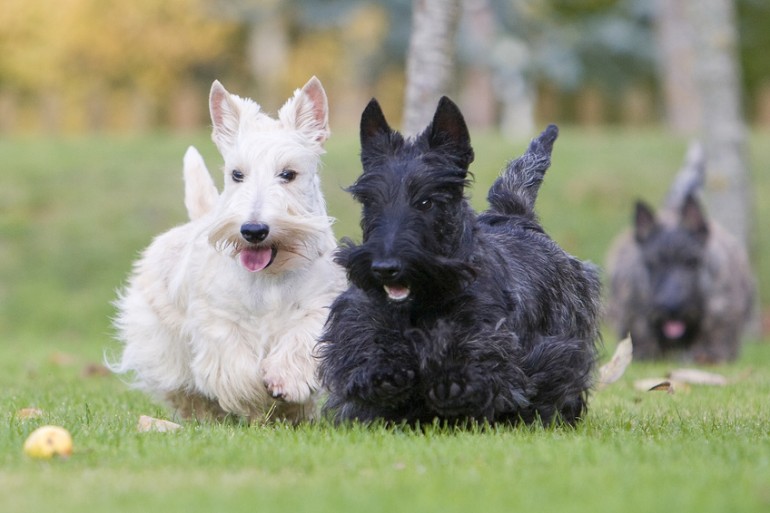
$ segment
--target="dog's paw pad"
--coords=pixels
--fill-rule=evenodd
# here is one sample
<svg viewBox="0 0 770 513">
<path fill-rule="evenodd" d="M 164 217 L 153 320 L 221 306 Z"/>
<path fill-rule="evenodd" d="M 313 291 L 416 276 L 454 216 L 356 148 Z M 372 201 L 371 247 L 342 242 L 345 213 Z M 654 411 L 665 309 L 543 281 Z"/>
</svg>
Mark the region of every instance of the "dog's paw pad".
<svg viewBox="0 0 770 513">
<path fill-rule="evenodd" d="M 286 380 L 278 379 L 269 379 L 265 378 L 264 385 L 268 394 L 274 399 L 280 400 L 293 403 L 304 403 L 309 399 L 312 392 L 311 387 L 306 383 L 291 383 Z"/>
<path fill-rule="evenodd" d="M 460 416 L 477 416 L 483 414 L 491 400 L 484 387 L 477 383 L 467 381 L 464 376 L 453 374 L 437 380 L 427 390 L 426 398 L 436 412 L 447 417 Z"/>
<path fill-rule="evenodd" d="M 275 399 L 284 399 L 284 392 L 283 388 L 279 385 L 274 385 L 272 386 L 266 383 L 265 385 L 270 396 Z"/>
<path fill-rule="evenodd" d="M 351 381 L 346 389 L 346 395 L 367 402 L 382 404 L 395 404 L 400 402 L 409 392 L 414 382 L 416 374 L 413 370 L 392 370 L 387 372 L 379 372 L 372 374 L 363 373 Z"/>
<path fill-rule="evenodd" d="M 437 401 L 456 400 L 462 396 L 466 387 L 457 382 L 451 381 L 453 382 L 439 382 L 428 391 L 429 397 L 432 401 Z"/>
</svg>

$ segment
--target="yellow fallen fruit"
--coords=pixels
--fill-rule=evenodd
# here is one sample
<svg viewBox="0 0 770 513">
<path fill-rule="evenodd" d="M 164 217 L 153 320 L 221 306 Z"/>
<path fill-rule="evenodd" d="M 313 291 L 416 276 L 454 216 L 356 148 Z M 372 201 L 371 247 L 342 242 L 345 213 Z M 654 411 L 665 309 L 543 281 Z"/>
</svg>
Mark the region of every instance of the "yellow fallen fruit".
<svg viewBox="0 0 770 513">
<path fill-rule="evenodd" d="M 31 433 L 24 443 L 23 450 L 30 457 L 42 459 L 49 459 L 54 456 L 67 457 L 71 455 L 73 450 L 73 441 L 69 432 L 64 428 L 57 426 L 42 426 Z"/>
</svg>

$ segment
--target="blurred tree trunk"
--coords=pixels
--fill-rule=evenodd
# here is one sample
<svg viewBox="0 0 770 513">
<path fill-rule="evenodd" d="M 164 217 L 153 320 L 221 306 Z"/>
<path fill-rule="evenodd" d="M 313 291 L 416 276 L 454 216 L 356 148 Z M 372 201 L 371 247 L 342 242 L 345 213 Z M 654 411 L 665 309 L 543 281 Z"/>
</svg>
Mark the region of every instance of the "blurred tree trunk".
<svg viewBox="0 0 770 513">
<path fill-rule="evenodd" d="M 276 110 L 281 104 L 281 100 L 286 96 L 285 85 L 286 73 L 289 51 L 289 40 L 287 32 L 287 25 L 279 2 L 268 1 L 261 4 L 248 13 L 249 27 L 247 46 L 247 57 L 250 70 L 258 88 L 259 103 L 268 111 Z"/>
<path fill-rule="evenodd" d="M 534 114 L 536 99 L 536 91 L 527 71 L 530 66 L 531 56 L 531 50 L 526 42 L 518 38 L 509 37 L 498 43 L 495 53 L 496 68 L 495 81 L 497 96 L 501 103 L 500 130 L 503 135 L 510 139 L 516 140 L 530 136 L 535 129 Z"/>
<path fill-rule="evenodd" d="M 460 98 L 466 121 L 470 127 L 488 129 L 494 128 L 497 121 L 497 108 L 494 87 L 494 80 L 490 57 L 493 51 L 497 35 L 495 15 L 490 0 L 462 0 L 461 32 L 467 37 L 466 43 L 471 59 L 463 73 L 463 82 Z"/>
<path fill-rule="evenodd" d="M 737 237 L 747 248 L 750 244 L 751 224 L 750 220 L 751 204 L 749 189 L 749 174 L 747 162 L 747 131 L 743 117 L 741 101 L 741 74 L 737 57 L 738 36 L 733 0 L 689 0 L 688 14 L 693 27 L 696 52 L 695 77 L 701 104 L 701 135 L 706 153 L 707 165 L 706 195 L 711 215 Z"/>
<path fill-rule="evenodd" d="M 750 189 L 747 150 L 747 130 L 743 116 L 741 96 L 741 71 L 737 55 L 738 37 L 734 0 L 689 0 L 688 13 L 693 27 L 696 52 L 695 76 L 701 103 L 701 137 L 704 145 L 706 160 L 706 199 L 710 215 L 730 232 L 750 251 L 754 245 L 752 223 L 753 204 Z M 747 330 L 749 337 L 758 338 L 761 332 L 760 323 L 759 301 L 755 301 L 755 308 Z"/>
<path fill-rule="evenodd" d="M 693 30 L 687 11 L 687 3 L 691 0 L 656 0 L 655 32 L 658 51 L 659 74 L 664 98 L 666 121 L 669 127 L 674 133 L 691 136 L 698 132 L 701 118 L 701 105 L 695 80 L 695 68 L 696 51 Z"/>
<path fill-rule="evenodd" d="M 413 0 L 412 26 L 407 59 L 405 100 L 402 132 L 406 135 L 416 135 L 432 120 L 439 97 L 446 94 L 454 69 L 454 46 L 460 10 L 460 0 Z"/>
</svg>

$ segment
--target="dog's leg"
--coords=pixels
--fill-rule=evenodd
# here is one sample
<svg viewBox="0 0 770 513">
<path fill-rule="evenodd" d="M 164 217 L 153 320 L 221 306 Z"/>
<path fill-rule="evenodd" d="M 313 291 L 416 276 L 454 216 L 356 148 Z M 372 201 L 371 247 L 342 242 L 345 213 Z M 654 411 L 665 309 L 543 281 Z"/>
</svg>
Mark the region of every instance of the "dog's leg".
<svg viewBox="0 0 770 513">
<path fill-rule="evenodd" d="M 319 385 L 316 373 L 317 364 L 314 354 L 317 337 L 321 331 L 325 320 L 325 311 L 320 309 L 308 313 L 303 319 L 296 322 L 288 323 L 284 332 L 276 335 L 276 340 L 261 364 L 261 373 L 263 381 L 269 395 L 276 399 L 280 399 L 289 403 L 307 403 L 311 398 L 312 394 L 318 390 Z"/>
<path fill-rule="evenodd" d="M 356 371 L 352 373 L 344 389 L 343 394 L 347 399 L 381 408 L 394 409 L 407 401 L 412 394 L 412 388 L 415 382 L 416 372 L 405 363 L 401 365 L 384 356 L 379 362 L 372 360 L 362 364 Z"/>
<path fill-rule="evenodd" d="M 529 405 L 528 379 L 520 369 L 515 366 L 515 357 L 510 351 L 515 346 L 514 335 L 505 331 L 484 330 L 473 338 L 462 338 L 450 324 L 438 326 L 431 334 L 430 344 L 423 344 L 420 369 L 427 403 L 432 410 L 444 418 L 466 417 L 493 422 L 498 419 L 514 416 Z"/>
<path fill-rule="evenodd" d="M 333 411 L 338 420 L 387 418 L 404 405 L 413 401 L 417 394 L 416 383 L 419 378 L 417 357 L 411 345 L 403 340 L 404 335 L 393 329 L 362 329 L 360 318 L 365 314 L 358 300 L 342 296 L 334 305 L 324 338 L 328 342 L 324 342 L 319 349 L 321 360 L 320 373 L 323 384 L 330 391 L 330 399 L 326 406 L 326 411 Z"/>
<path fill-rule="evenodd" d="M 585 398 L 592 381 L 592 370 L 594 366 L 594 352 L 592 348 L 592 341 L 564 336 L 539 337 L 532 342 L 531 348 L 521 360 L 521 368 L 530 380 L 531 392 L 530 398 L 531 404 L 523 418 L 528 422 L 539 419 L 544 425 L 554 422 L 564 422 L 572 425 L 585 411 L 586 405 Z"/>
<path fill-rule="evenodd" d="M 734 360 L 737 356 L 741 333 L 739 327 L 734 323 L 727 325 L 722 320 L 723 324 L 716 323 L 704 323 L 703 332 L 690 350 L 692 358 L 696 363 L 703 364 L 714 364 Z"/>
</svg>

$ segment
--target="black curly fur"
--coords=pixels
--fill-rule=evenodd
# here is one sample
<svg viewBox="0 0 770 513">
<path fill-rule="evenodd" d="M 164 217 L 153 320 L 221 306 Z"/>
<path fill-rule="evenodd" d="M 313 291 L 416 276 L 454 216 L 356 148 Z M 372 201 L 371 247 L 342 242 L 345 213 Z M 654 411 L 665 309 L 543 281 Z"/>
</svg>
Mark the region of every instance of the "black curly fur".
<svg viewBox="0 0 770 513">
<path fill-rule="evenodd" d="M 372 100 L 362 115 L 361 128 L 363 175 L 348 189 L 362 205 L 363 244 L 348 242 L 338 253 L 338 262 L 346 268 L 352 286 L 334 302 L 320 346 L 320 377 L 330 394 L 324 410 L 337 421 L 382 419 L 394 422 L 429 422 L 438 419 L 456 423 L 471 420 L 491 422 L 575 421 L 584 413 L 595 362 L 600 288 L 597 269 L 568 255 L 544 233 L 532 209 L 558 132 L 552 124 L 533 142 L 524 156 L 511 162 L 489 191 L 490 209 L 477 217 L 463 196 L 473 152 L 465 123 L 459 109 L 447 98 L 441 98 L 432 123 L 423 133 L 410 141 L 390 129 L 376 100 Z M 399 301 L 389 298 L 385 286 L 409 287 L 409 298 Z"/>
</svg>

